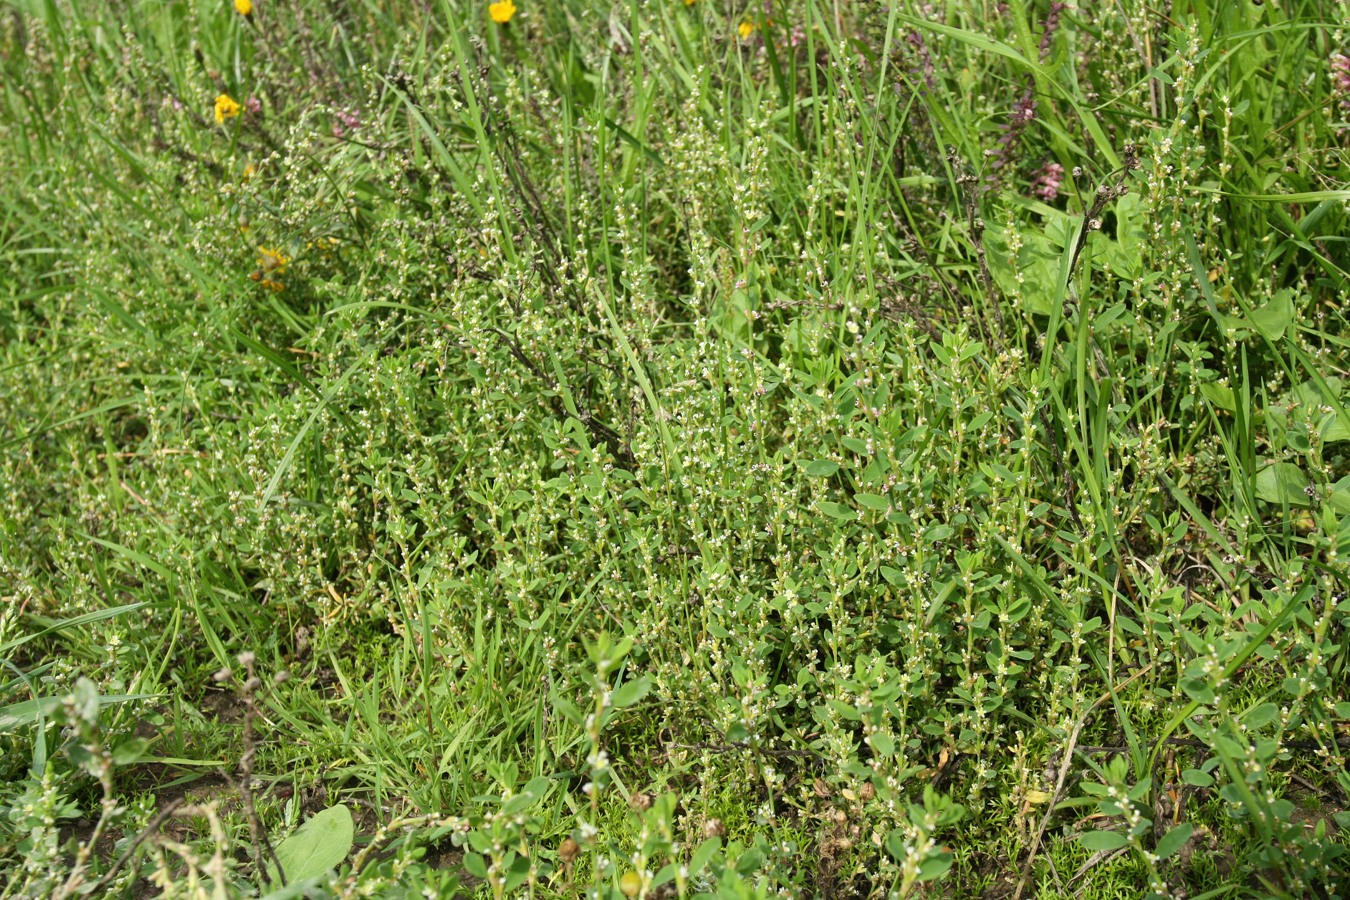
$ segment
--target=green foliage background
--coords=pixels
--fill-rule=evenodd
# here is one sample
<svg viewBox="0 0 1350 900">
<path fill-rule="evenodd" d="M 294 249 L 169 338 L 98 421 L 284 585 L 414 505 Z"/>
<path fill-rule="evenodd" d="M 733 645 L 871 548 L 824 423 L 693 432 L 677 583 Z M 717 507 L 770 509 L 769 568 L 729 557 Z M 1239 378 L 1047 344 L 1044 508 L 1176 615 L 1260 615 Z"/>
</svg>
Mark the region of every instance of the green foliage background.
<svg viewBox="0 0 1350 900">
<path fill-rule="evenodd" d="M 0 41 L 0 266 L 0 638 L 4 897 L 116 891 L 268 893 L 265 841 L 340 803 L 355 809 L 357 839 L 394 852 L 352 855 L 310 891 L 625 896 L 1109 895 L 1334 896 L 1343 892 L 1350 489 L 1350 411 L 1345 402 L 1347 82 L 1344 3 L 998 4 L 527 2 L 502 26 L 476 4 L 257 1 L 247 18 L 224 0 L 99 3 L 9 0 Z M 216 121 L 222 94 L 242 112 Z"/>
</svg>

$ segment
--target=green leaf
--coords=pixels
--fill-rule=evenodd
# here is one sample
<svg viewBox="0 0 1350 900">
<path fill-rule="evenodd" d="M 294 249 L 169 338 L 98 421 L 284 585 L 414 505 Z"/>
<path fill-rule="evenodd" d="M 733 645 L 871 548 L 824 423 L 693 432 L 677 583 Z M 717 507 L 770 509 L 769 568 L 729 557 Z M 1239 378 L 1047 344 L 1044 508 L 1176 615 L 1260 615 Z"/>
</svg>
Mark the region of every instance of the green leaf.
<svg viewBox="0 0 1350 900">
<path fill-rule="evenodd" d="M 547 776 L 541 775 L 531 779 L 522 790 L 522 793 L 527 794 L 537 799 L 546 795 L 551 783 L 551 779 Z"/>
<path fill-rule="evenodd" d="M 946 852 L 938 852 L 928 856 L 920 862 L 919 867 L 918 881 L 922 882 L 931 881 L 944 875 L 951 869 L 954 859 L 953 854 Z"/>
<path fill-rule="evenodd" d="M 1000 288 L 1009 296 L 1020 296 L 1022 307 L 1034 315 L 1049 315 L 1056 300 L 1056 287 L 1062 250 L 1056 246 L 1052 236 L 1058 231 L 1076 230 L 1076 222 L 1070 218 L 1066 225 L 1055 226 L 1056 219 L 1069 218 L 1056 210 L 1044 235 L 1033 229 L 1025 229 L 1021 234 L 1022 245 L 1016 256 L 1012 257 L 1003 228 L 991 224 L 987 232 L 989 249 L 988 260 L 991 272 Z"/>
<path fill-rule="evenodd" d="M 841 442 L 846 449 L 859 456 L 869 456 L 868 443 L 861 439 L 849 436 L 841 437 Z"/>
<path fill-rule="evenodd" d="M 562 717 L 576 725 L 583 725 L 585 716 L 577 706 L 569 701 L 561 697 L 554 697 L 552 701 L 555 711 L 559 713 Z"/>
<path fill-rule="evenodd" d="M 506 893 L 514 895 L 517 889 L 527 880 L 530 870 L 531 860 L 523 855 L 513 859 L 507 867 L 507 875 L 505 879 L 504 886 Z"/>
<path fill-rule="evenodd" d="M 1173 855 L 1183 846 L 1194 830 L 1194 826 L 1190 823 L 1182 823 L 1170 829 L 1157 843 L 1154 852 L 1159 859 L 1165 859 Z"/>
<path fill-rule="evenodd" d="M 895 748 L 895 744 L 893 738 L 888 734 L 884 732 L 878 731 L 871 736 L 870 741 L 873 748 L 883 757 L 890 757 L 894 754 Z"/>
<path fill-rule="evenodd" d="M 1307 476 L 1297 465 L 1290 463 L 1275 463 L 1264 468 L 1256 475 L 1256 493 L 1258 498 L 1275 504 L 1294 506 L 1309 506 L 1309 498 L 1305 490 L 1310 485 Z"/>
<path fill-rule="evenodd" d="M 465 854 L 462 861 L 465 869 L 473 876 L 486 881 L 488 874 L 487 867 L 482 856 L 476 853 L 469 852 Z"/>
<path fill-rule="evenodd" d="M 816 506 L 819 511 L 833 518 L 843 521 L 851 521 L 857 519 L 857 514 L 853 509 L 835 502 L 825 501 L 817 501 Z"/>
<path fill-rule="evenodd" d="M 1213 382 L 1199 384 L 1200 393 L 1215 406 L 1229 412 L 1233 412 L 1237 409 L 1234 393 L 1231 387 L 1223 386 Z"/>
<path fill-rule="evenodd" d="M 814 460 L 805 465 L 804 470 L 807 475 L 813 477 L 828 477 L 834 475 L 839 469 L 839 465 L 831 460 Z"/>
<path fill-rule="evenodd" d="M 896 828 L 889 833 L 885 841 L 886 848 L 895 860 L 902 860 L 906 857 L 905 837 L 902 829 Z"/>
<path fill-rule="evenodd" d="M 624 708 L 636 704 L 650 691 L 652 684 L 650 677 L 644 676 L 625 683 L 612 693 L 611 705 L 616 708 Z"/>
<path fill-rule="evenodd" d="M 869 493 L 860 493 L 855 494 L 854 499 L 859 505 L 874 511 L 883 512 L 887 512 L 890 508 L 890 501 L 885 497 Z"/>
<path fill-rule="evenodd" d="M 722 845 L 719 837 L 712 837 L 702 842 L 694 852 L 690 859 L 688 870 L 690 876 L 698 876 L 713 858 Z"/>
<path fill-rule="evenodd" d="M 1079 843 L 1086 849 L 1093 851 L 1113 851 L 1129 846 L 1129 842 L 1126 836 L 1120 832 L 1110 831 L 1095 831 L 1082 834 Z"/>
<path fill-rule="evenodd" d="M 118 765 L 130 765 L 144 760 L 150 742 L 144 738 L 132 738 L 119 741 L 114 748 L 112 754 L 114 763 Z"/>
<path fill-rule="evenodd" d="M 58 713 L 64 705 L 63 697 L 52 696 L 27 700 L 0 707 L 0 734 L 6 734 L 19 728 L 34 725 Z M 100 706 L 107 706 L 139 700 L 152 699 L 154 695 L 146 694 L 134 695 L 99 695 L 98 702 Z"/>
<path fill-rule="evenodd" d="M 347 856 L 353 844 L 354 828 L 351 812 L 344 804 L 324 809 L 310 819 L 297 831 L 276 847 L 276 856 L 288 881 L 294 882 L 320 876 L 339 865 Z"/>
<path fill-rule="evenodd" d="M 856 707 L 839 700 L 831 698 L 826 701 L 826 705 L 844 719 L 850 721 L 861 721 L 861 715 Z"/>
<path fill-rule="evenodd" d="M 1323 417 L 1319 428 L 1319 432 L 1323 442 L 1328 443 L 1350 440 L 1350 428 L 1346 423 L 1346 417 L 1337 412 L 1330 412 Z"/>
<path fill-rule="evenodd" d="M 1253 327 L 1265 337 L 1272 342 L 1280 339 L 1294 319 L 1294 308 L 1291 290 L 1286 289 L 1281 291 L 1266 305 L 1251 312 L 1249 318 Z"/>
<path fill-rule="evenodd" d="M 929 529 L 925 533 L 923 537 L 926 543 L 933 544 L 946 540 L 952 536 L 955 532 L 951 526 L 944 524 L 938 524 Z"/>
<path fill-rule="evenodd" d="M 1279 718 L 1279 708 L 1273 703 L 1265 703 L 1256 706 L 1249 710 L 1242 718 L 1242 724 L 1248 729 L 1259 729 Z"/>
<path fill-rule="evenodd" d="M 1184 678 L 1180 685 L 1185 694 L 1198 704 L 1211 705 L 1215 703 L 1217 699 L 1212 687 L 1208 682 L 1198 678 Z"/>
<path fill-rule="evenodd" d="M 1331 488 L 1331 493 L 1327 495 L 1327 506 L 1338 513 L 1344 515 L 1350 512 L 1350 475 L 1346 475 Z"/>
<path fill-rule="evenodd" d="M 1187 785 L 1204 788 L 1213 786 L 1214 782 L 1214 778 L 1210 775 L 1197 769 L 1185 769 L 1181 774 L 1181 780 Z"/>
<path fill-rule="evenodd" d="M 34 616 L 34 620 L 45 626 L 42 630 L 10 640 L 0 645 L 0 655 L 8 655 L 15 649 L 30 641 L 39 639 L 65 629 L 77 629 L 85 625 L 104 620 L 141 609 L 148 604 L 142 602 L 138 602 L 96 611 L 73 617 L 69 619 L 53 621 Z M 117 545 L 104 545 L 112 547 Z"/>
</svg>

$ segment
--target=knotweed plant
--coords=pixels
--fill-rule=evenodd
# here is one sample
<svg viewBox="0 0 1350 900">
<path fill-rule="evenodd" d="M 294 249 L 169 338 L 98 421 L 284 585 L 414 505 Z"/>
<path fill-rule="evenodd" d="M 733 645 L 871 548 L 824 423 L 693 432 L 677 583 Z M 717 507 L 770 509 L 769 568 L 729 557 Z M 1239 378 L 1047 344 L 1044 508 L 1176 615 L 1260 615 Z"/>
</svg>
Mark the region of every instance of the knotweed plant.
<svg viewBox="0 0 1350 900">
<path fill-rule="evenodd" d="M 0 898 L 67 895 L 492 897 L 1343 896 L 1345 875 L 1350 409 L 1346 401 L 1346 5 L 1340 4 L 832 3 L 556 2 L 88 4 L 60 0 L 18 7 L 0 23 L 0 197 L 0 686 Z"/>
</svg>

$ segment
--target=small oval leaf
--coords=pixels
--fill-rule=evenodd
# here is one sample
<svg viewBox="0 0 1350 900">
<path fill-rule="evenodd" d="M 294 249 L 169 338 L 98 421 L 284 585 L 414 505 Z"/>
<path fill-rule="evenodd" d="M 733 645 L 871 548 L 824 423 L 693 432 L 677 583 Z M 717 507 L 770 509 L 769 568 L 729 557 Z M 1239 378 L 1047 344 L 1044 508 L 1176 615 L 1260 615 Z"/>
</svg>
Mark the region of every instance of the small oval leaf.
<svg viewBox="0 0 1350 900">
<path fill-rule="evenodd" d="M 816 506 L 819 511 L 833 518 L 843 521 L 851 521 L 857 518 L 857 514 L 853 509 L 835 502 L 827 501 L 818 501 Z"/>
<path fill-rule="evenodd" d="M 1154 853 L 1160 860 L 1168 858 L 1177 852 L 1184 844 L 1194 830 L 1194 826 L 1190 823 L 1181 823 L 1171 829 L 1157 842 Z"/>
<path fill-rule="evenodd" d="M 1080 838 L 1080 844 L 1085 848 L 1092 851 L 1111 851 L 1120 849 L 1128 846 L 1129 842 L 1125 835 L 1114 831 L 1095 831 L 1082 834 Z"/>
<path fill-rule="evenodd" d="M 623 708 L 633 705 L 641 700 L 648 693 L 652 686 L 650 677 L 644 676 L 625 683 L 612 693 L 611 705 L 616 708 Z"/>
</svg>

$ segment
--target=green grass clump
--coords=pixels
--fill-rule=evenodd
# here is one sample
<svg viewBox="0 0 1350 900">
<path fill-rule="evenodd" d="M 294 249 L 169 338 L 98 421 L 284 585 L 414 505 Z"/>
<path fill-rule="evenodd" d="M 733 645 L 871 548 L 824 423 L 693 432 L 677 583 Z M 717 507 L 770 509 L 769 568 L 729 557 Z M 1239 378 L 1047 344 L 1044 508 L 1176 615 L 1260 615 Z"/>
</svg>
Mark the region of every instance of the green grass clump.
<svg viewBox="0 0 1350 900">
<path fill-rule="evenodd" d="M 1347 213 L 1350 86 L 1345 3 L 1103 4 L 648 1 L 542 3 L 12 0 L 0 18 L 0 475 L 0 869 L 4 896 L 1182 897 L 1346 895 L 1350 453 Z"/>
</svg>

